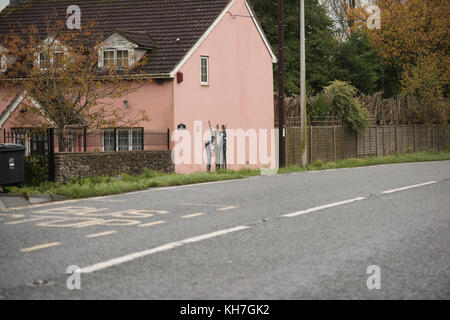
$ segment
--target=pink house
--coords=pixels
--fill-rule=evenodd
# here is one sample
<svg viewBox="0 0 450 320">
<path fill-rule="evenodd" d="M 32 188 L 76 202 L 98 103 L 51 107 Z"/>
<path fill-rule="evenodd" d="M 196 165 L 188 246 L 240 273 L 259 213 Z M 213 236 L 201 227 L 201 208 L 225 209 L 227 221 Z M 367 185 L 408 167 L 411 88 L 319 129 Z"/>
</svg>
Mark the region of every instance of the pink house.
<svg viewBox="0 0 450 320">
<path fill-rule="evenodd" d="M 125 137 L 129 131 L 129 139 L 117 139 L 116 145 L 128 141 L 129 149 L 133 149 L 132 140 L 143 131 L 171 131 L 172 135 L 171 148 L 185 159 L 175 166 L 177 172 L 183 173 L 205 170 L 206 162 L 195 153 L 203 152 L 205 138 L 208 132 L 208 121 L 220 125 L 225 124 L 230 132 L 244 132 L 244 151 L 231 133 L 228 143 L 232 149 L 227 155 L 228 168 L 235 169 L 243 167 L 268 167 L 267 160 L 262 159 L 261 153 L 268 156 L 273 155 L 271 135 L 274 128 L 273 83 L 273 68 L 276 58 L 247 0 L 136 0 L 132 2 L 122 0 L 106 1 L 73 0 L 69 1 L 35 0 L 24 4 L 6 7 L 0 14 L 0 33 L 7 32 L 17 20 L 42 26 L 45 12 L 55 10 L 65 17 L 67 8 L 72 5 L 77 5 L 81 12 L 81 23 L 93 18 L 106 26 L 105 34 L 109 34 L 99 58 L 99 68 L 112 63 L 117 65 L 123 63 L 131 65 L 140 60 L 145 53 L 150 53 L 150 61 L 145 67 L 145 74 L 154 80 L 130 95 L 114 101 L 119 107 L 128 108 L 127 113 L 131 115 L 141 109 L 145 109 L 151 120 L 140 124 L 139 128 L 119 128 Z M 33 126 L 32 121 L 28 123 L 18 122 L 16 115 L 20 110 L 24 95 L 8 96 L 8 90 L 0 85 L 0 131 L 8 131 L 17 128 Z M 179 143 L 188 137 L 179 138 L 187 131 L 191 140 L 179 154 Z M 2 71 L 8 70 L 8 58 L 2 56 Z M 187 130 L 176 133 L 179 124 L 184 124 Z M 257 152 L 251 149 L 251 143 L 257 144 Z M 260 132 L 266 132 L 267 140 L 261 138 Z M 252 132 L 256 133 L 258 142 L 253 141 Z M 103 138 L 104 150 L 108 142 Z M 17 10 L 17 6 L 23 6 L 22 10 Z M 110 135 L 112 131 L 104 130 Z M 25 16 L 32 19 L 21 19 Z"/>
</svg>

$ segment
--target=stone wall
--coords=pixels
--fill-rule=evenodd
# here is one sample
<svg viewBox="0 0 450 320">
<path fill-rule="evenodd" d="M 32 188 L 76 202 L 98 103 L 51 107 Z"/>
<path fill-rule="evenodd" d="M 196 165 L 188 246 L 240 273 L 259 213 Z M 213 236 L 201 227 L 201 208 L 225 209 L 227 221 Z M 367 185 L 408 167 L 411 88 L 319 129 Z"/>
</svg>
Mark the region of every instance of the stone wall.
<svg viewBox="0 0 450 320">
<path fill-rule="evenodd" d="M 55 153 L 55 178 L 57 182 L 64 183 L 73 178 L 99 176 L 103 175 L 110 176 L 117 176 L 121 174 L 140 175 L 145 167 L 153 171 L 174 172 L 174 165 L 171 158 L 171 152 L 167 150 L 164 151 L 134 151 L 112 152 L 73 153 Z"/>
</svg>

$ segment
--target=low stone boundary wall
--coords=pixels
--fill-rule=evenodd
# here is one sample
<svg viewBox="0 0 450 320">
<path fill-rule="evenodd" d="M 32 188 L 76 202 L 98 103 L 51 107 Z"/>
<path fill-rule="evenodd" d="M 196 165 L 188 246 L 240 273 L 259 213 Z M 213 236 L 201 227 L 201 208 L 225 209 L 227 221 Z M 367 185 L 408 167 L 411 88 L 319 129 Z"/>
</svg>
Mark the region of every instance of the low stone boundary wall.
<svg viewBox="0 0 450 320">
<path fill-rule="evenodd" d="M 55 181 L 64 183 L 74 178 L 100 176 L 117 176 L 123 173 L 133 175 L 140 175 L 145 167 L 153 171 L 174 172 L 174 165 L 171 158 L 171 152 L 167 150 L 162 151 L 133 151 L 111 152 L 67 153 L 55 153 Z"/>
</svg>

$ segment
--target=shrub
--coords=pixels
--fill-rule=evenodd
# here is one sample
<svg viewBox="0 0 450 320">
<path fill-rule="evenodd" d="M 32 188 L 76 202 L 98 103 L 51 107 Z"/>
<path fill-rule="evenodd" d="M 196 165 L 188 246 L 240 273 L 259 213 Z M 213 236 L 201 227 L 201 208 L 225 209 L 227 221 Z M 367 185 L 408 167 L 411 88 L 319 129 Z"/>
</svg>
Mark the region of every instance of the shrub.
<svg viewBox="0 0 450 320">
<path fill-rule="evenodd" d="M 25 184 L 28 185 L 36 186 L 48 180 L 48 168 L 47 159 L 42 156 L 26 156 L 25 159 L 24 169 L 25 177 Z"/>
<path fill-rule="evenodd" d="M 333 97 L 329 95 L 324 93 L 321 93 L 311 98 L 307 107 L 307 112 L 309 116 L 320 117 L 325 117 L 330 115 L 332 108 L 332 99 Z"/>
<path fill-rule="evenodd" d="M 351 128 L 355 130 L 365 130 L 369 125 L 369 117 L 368 113 L 356 97 L 357 89 L 349 84 L 348 82 L 340 81 L 336 80 L 327 87 L 324 88 L 324 94 L 331 97 L 331 106 L 332 108 L 331 112 L 333 116 L 339 116 Z"/>
<path fill-rule="evenodd" d="M 324 161 L 319 159 L 317 160 L 315 160 L 312 165 L 313 165 L 313 167 L 321 168 L 324 164 Z"/>
</svg>

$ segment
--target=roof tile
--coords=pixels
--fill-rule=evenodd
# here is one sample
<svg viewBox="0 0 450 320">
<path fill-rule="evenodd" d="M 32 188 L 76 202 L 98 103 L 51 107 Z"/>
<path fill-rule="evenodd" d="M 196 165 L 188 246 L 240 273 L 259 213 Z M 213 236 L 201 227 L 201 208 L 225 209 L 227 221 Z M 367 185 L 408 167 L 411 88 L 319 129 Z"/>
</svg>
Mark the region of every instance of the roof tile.
<svg viewBox="0 0 450 320">
<path fill-rule="evenodd" d="M 15 7 L 6 7 L 0 14 L 0 34 L 6 34 L 12 29 L 19 29 L 19 20 L 21 30 L 34 24 L 40 31 L 45 32 L 45 21 L 52 17 L 57 16 L 65 20 L 67 7 L 71 5 L 77 5 L 81 8 L 82 22 L 95 20 L 105 35 L 109 36 L 115 31 L 119 31 L 133 42 L 145 47 L 155 47 L 151 54 L 151 58 L 144 71 L 149 74 L 166 74 L 170 73 L 212 24 L 228 4 L 229 0 L 93 0 L 28 0 L 25 4 Z"/>
</svg>

